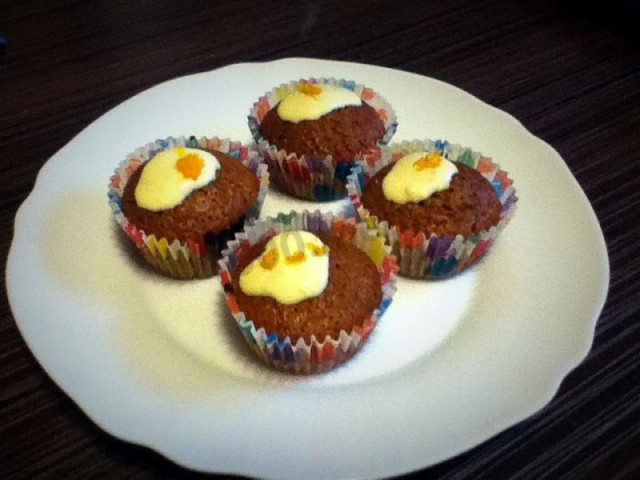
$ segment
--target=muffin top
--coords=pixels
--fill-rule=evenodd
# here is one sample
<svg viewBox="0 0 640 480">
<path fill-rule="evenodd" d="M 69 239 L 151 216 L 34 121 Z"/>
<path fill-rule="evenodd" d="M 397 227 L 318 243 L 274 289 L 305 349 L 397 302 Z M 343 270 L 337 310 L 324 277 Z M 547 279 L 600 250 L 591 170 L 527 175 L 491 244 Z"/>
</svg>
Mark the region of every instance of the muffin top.
<svg viewBox="0 0 640 480">
<path fill-rule="evenodd" d="M 228 155 L 217 151 L 210 151 L 219 164 L 219 168 L 215 168 L 210 180 L 202 186 L 196 184 L 196 188 L 186 192 L 183 200 L 169 208 L 150 209 L 159 204 L 164 206 L 162 196 L 157 194 L 151 204 L 140 201 L 146 208 L 139 205 L 142 188 L 137 188 L 146 169 L 151 161 L 145 163 L 132 174 L 125 187 L 122 199 L 123 211 L 129 222 L 148 234 L 166 238 L 171 241 L 175 239 L 184 240 L 190 239 L 201 240 L 205 235 L 225 231 L 233 224 L 240 221 L 257 200 L 260 185 L 257 177 L 239 161 Z M 182 175 L 188 178 L 199 177 L 198 172 L 206 166 L 200 167 L 197 162 L 187 161 L 181 167 Z M 155 177 L 162 178 L 168 175 L 151 175 L 151 180 Z"/>
<path fill-rule="evenodd" d="M 449 236 L 454 237 L 459 234 L 465 237 L 487 230 L 499 223 L 502 210 L 502 205 L 491 183 L 476 170 L 460 163 L 454 163 L 458 173 L 453 173 L 448 187 L 430 194 L 423 200 L 400 203 L 391 200 L 385 196 L 384 181 L 392 170 L 395 164 L 386 165 L 370 179 L 362 195 L 361 202 L 364 208 L 379 219 L 388 221 L 390 225 L 396 226 L 403 230 L 412 230 L 416 232 L 423 232 L 428 236 L 434 233 L 440 237 Z"/>
<path fill-rule="evenodd" d="M 302 83 L 264 116 L 260 127 L 262 135 L 269 143 L 286 152 L 315 157 L 323 157 L 331 155 L 336 161 L 350 161 L 359 154 L 372 148 L 382 139 L 385 133 L 385 126 L 375 109 L 362 100 L 353 92 L 347 89 L 331 85 Z"/>
<path fill-rule="evenodd" d="M 238 257 L 238 265 L 231 275 L 233 290 L 239 308 L 258 328 L 264 328 L 268 334 L 276 334 L 282 339 L 290 337 L 293 342 L 302 337 L 308 344 L 313 334 L 321 342 L 327 335 L 337 339 L 342 329 L 349 333 L 356 326 L 362 326 L 382 301 L 382 295 L 380 275 L 374 262 L 362 251 L 350 243 L 335 235 L 318 232 L 317 236 L 327 248 L 328 262 L 328 280 L 325 288 L 319 294 L 295 303 L 288 304 L 282 303 L 270 296 L 262 295 L 248 295 L 241 287 L 240 278 L 244 270 L 265 252 L 269 239 L 265 239 L 250 248 Z"/>
</svg>

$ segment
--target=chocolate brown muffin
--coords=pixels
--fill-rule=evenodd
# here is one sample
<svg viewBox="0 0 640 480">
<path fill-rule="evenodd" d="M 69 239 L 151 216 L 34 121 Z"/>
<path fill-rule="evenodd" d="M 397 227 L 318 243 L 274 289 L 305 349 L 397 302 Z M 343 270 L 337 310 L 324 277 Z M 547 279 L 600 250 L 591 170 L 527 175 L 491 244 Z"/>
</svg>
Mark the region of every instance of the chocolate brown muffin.
<svg viewBox="0 0 640 480">
<path fill-rule="evenodd" d="M 385 166 L 370 179 L 362 196 L 362 204 L 372 215 L 404 230 L 412 230 L 416 232 L 424 232 L 427 236 L 434 233 L 439 237 L 462 235 L 466 238 L 472 234 L 477 234 L 498 224 L 501 218 L 502 205 L 491 183 L 476 170 L 460 163 L 456 163 L 459 172 L 454 176 L 448 189 L 434 194 L 424 201 L 400 204 L 386 200 L 382 188 L 382 184 L 385 177 L 392 168 L 393 164 Z"/>
<path fill-rule="evenodd" d="M 142 172 L 146 164 L 137 169 L 127 183 L 123 193 L 122 208 L 129 221 L 144 232 L 171 240 L 178 239 L 183 241 L 189 239 L 200 240 L 211 234 L 222 232 L 243 221 L 243 217 L 256 201 L 260 188 L 260 181 L 249 169 L 229 155 L 220 152 L 210 151 L 219 161 L 221 167 L 215 180 L 205 187 L 195 191 L 179 205 L 173 208 L 156 212 L 144 209 L 137 205 L 134 193 Z"/>
<path fill-rule="evenodd" d="M 359 106 L 349 106 L 334 110 L 316 120 L 305 120 L 295 123 L 281 119 L 278 113 L 278 106 L 270 110 L 265 116 L 260 127 L 262 135 L 269 143 L 286 152 L 315 157 L 325 157 L 330 155 L 337 161 L 350 161 L 360 153 L 372 149 L 385 134 L 385 125 L 374 108 L 364 102 Z"/>
<path fill-rule="evenodd" d="M 290 337 L 293 343 L 299 338 L 304 338 L 305 342 L 309 343 L 313 334 L 318 341 L 323 341 L 327 335 L 337 339 L 342 329 L 349 334 L 354 326 L 362 326 L 371 316 L 374 310 L 380 306 L 382 299 L 380 274 L 375 264 L 364 252 L 336 235 L 316 234 L 329 248 L 329 284 L 321 295 L 290 305 L 282 304 L 270 297 L 246 295 L 239 286 L 240 274 L 251 262 L 263 253 L 268 238 L 254 245 L 247 253 L 238 257 L 238 264 L 231 276 L 231 283 L 239 310 L 243 311 L 253 322 L 257 328 L 264 328 L 268 334 L 276 334 L 282 339 Z"/>
</svg>

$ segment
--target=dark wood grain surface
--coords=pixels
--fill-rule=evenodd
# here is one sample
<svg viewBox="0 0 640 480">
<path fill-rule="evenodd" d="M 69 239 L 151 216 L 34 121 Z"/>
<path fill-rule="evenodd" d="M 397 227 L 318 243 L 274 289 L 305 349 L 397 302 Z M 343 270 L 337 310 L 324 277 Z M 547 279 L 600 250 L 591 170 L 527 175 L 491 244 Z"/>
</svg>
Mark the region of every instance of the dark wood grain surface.
<svg viewBox="0 0 640 480">
<path fill-rule="evenodd" d="M 455 0 L 435 2 L 392 1 L 208 2 L 155 0 L 147 1 L 0 0 L 0 33 L 9 43 L 0 42 L 0 252 L 4 271 L 16 210 L 32 188 L 38 171 L 47 159 L 92 121 L 133 94 L 177 76 L 210 70 L 232 63 L 301 56 L 362 62 L 406 70 L 444 80 L 517 117 L 525 127 L 558 150 L 587 194 L 602 225 L 610 256 L 611 278 L 608 300 L 596 328 L 593 348 L 583 363 L 566 378 L 553 401 L 537 414 L 462 455 L 420 472 L 430 479 L 585 479 L 640 479 L 640 191 L 640 50 L 639 43 L 640 7 L 635 1 L 602 2 L 588 8 L 577 2 L 487 0 L 482 2 Z M 183 478 L 199 475 L 178 467 L 152 451 L 116 440 L 96 427 L 39 367 L 17 330 L 5 293 L 0 301 L 0 478 Z"/>
</svg>

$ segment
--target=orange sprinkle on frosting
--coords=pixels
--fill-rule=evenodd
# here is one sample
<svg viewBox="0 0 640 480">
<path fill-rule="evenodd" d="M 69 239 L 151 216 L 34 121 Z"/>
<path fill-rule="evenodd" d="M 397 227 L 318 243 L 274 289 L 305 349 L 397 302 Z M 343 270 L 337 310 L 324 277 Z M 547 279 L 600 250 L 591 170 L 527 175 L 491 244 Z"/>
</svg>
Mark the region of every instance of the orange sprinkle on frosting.
<svg viewBox="0 0 640 480">
<path fill-rule="evenodd" d="M 204 160 L 200 156 L 193 154 L 188 154 L 178 160 L 176 164 L 176 168 L 180 171 L 185 178 L 189 178 L 195 181 L 199 176 L 201 172 L 204 167 Z"/>
<path fill-rule="evenodd" d="M 299 251 L 297 252 L 296 252 L 292 255 L 286 257 L 287 263 L 292 264 L 298 264 L 302 263 L 306 261 L 306 255 L 303 251 Z"/>
<path fill-rule="evenodd" d="M 302 83 L 298 86 L 298 90 L 302 93 L 308 96 L 315 98 L 320 95 L 323 91 L 321 87 L 315 84 L 307 83 Z"/>
<path fill-rule="evenodd" d="M 262 267 L 268 270 L 272 270 L 275 266 L 277 262 L 278 258 L 278 253 L 275 249 L 271 249 L 265 253 L 262 257 L 261 262 Z"/>
<path fill-rule="evenodd" d="M 312 243 L 308 243 L 307 246 L 314 256 L 322 256 L 328 253 L 329 249 L 330 248 L 326 245 L 322 246 L 317 246 Z"/>
<path fill-rule="evenodd" d="M 413 167 L 418 171 L 435 168 L 439 167 L 442 162 L 443 158 L 440 152 L 435 152 L 427 155 L 414 162 Z"/>
</svg>

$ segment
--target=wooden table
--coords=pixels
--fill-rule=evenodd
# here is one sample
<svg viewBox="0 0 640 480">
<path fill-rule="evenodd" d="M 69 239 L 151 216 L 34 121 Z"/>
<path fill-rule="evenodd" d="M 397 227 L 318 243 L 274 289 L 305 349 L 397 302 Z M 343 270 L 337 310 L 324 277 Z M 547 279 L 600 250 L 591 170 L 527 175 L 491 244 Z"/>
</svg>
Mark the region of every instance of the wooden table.
<svg viewBox="0 0 640 480">
<path fill-rule="evenodd" d="M 518 118 L 526 128 L 558 150 L 587 194 L 601 223 L 610 255 L 611 279 L 607 303 L 597 325 L 593 348 L 583 363 L 566 378 L 553 401 L 537 414 L 458 457 L 424 470 L 425 478 L 522 478 L 603 479 L 640 478 L 640 288 L 640 241 L 640 63 L 637 2 L 618 1 L 589 10 L 578 6 L 580 2 L 466 1 L 413 2 L 408 0 L 363 2 L 315 1 L 280 3 L 260 1 L 212 2 L 133 2 L 2 0 L 0 4 L 0 33 L 9 43 L 0 49 L 0 207 L 2 263 L 4 269 L 16 209 L 27 196 L 43 163 L 85 126 L 132 95 L 165 80 L 230 64 L 295 56 L 303 56 L 369 63 L 407 70 L 449 82 Z M 42 370 L 21 338 L 4 294 L 0 304 L 0 475 L 4 478 L 180 478 L 198 476 L 145 449 L 116 440 L 95 426 Z"/>
</svg>

